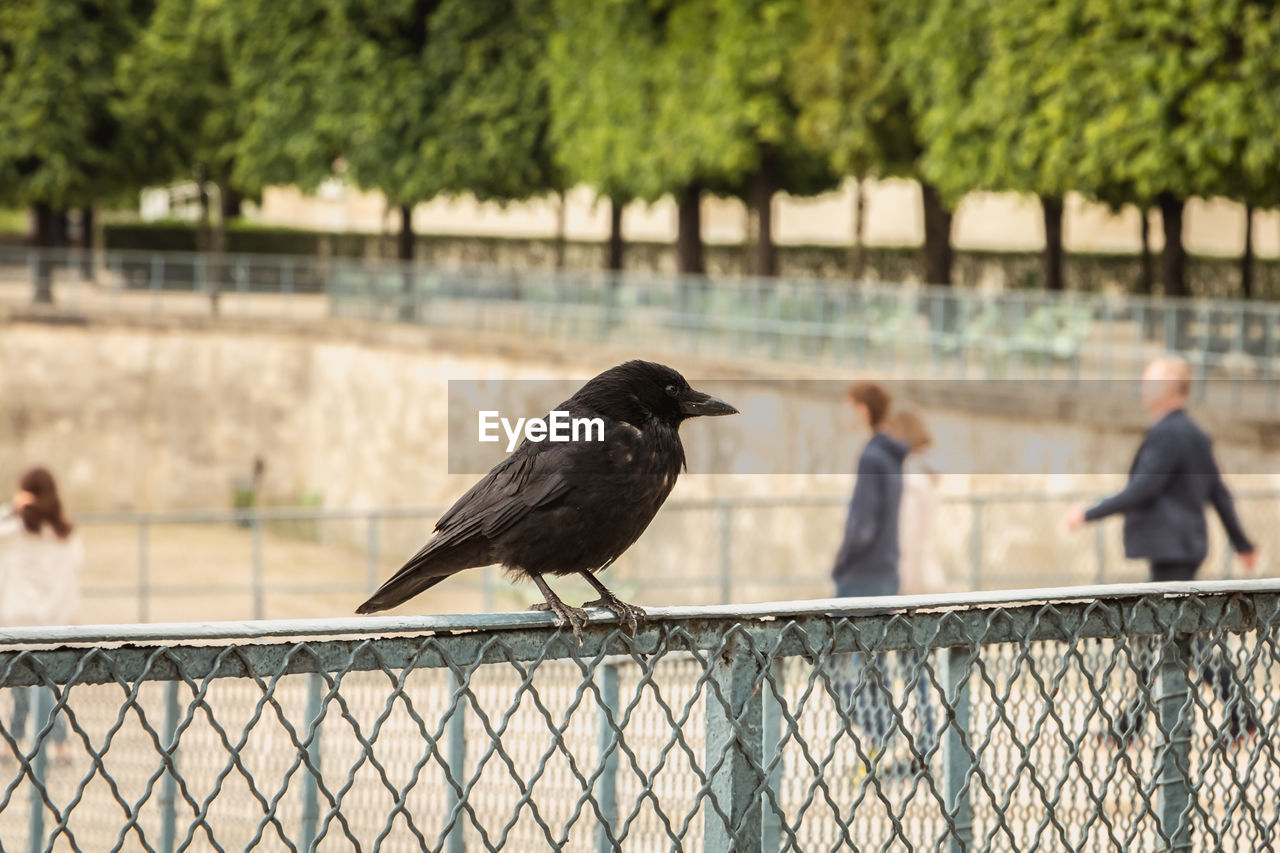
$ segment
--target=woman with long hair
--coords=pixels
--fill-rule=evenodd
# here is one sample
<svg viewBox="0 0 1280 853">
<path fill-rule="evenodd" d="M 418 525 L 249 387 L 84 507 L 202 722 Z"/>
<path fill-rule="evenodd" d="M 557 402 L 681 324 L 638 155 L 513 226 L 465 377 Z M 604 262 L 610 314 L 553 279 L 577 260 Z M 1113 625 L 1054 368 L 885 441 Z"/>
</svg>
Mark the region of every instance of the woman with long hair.
<svg viewBox="0 0 1280 853">
<path fill-rule="evenodd" d="M 37 467 L 28 470 L 20 477 L 17 490 L 10 505 L 0 509 L 0 624 L 5 626 L 28 625 L 66 625 L 74 619 L 79 596 L 78 576 L 83 560 L 83 545 L 65 514 L 54 478 L 46 468 Z M 53 702 L 48 687 L 14 690 L 14 710 L 8 735 L 15 740 L 23 738 L 32 700 L 46 699 L 36 705 L 52 708 Z M 70 745 L 67 741 L 66 724 L 62 715 L 56 715 L 51 735 L 53 756 L 56 761 L 69 760 Z M 36 720 L 35 734 L 43 730 L 46 721 Z"/>
</svg>

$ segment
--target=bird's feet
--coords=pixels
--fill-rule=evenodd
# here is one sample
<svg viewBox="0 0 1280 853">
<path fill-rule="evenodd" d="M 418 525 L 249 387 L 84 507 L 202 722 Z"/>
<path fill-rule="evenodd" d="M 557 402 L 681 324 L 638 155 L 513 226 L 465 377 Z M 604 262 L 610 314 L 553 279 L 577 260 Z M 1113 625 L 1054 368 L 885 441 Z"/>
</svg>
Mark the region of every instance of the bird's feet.
<svg viewBox="0 0 1280 853">
<path fill-rule="evenodd" d="M 583 608 L 600 607 L 607 609 L 618 616 L 624 632 L 629 636 L 634 638 L 638 629 L 639 624 L 646 620 L 647 614 L 642 608 L 624 602 L 610 592 L 593 601 L 584 603 Z"/>
<path fill-rule="evenodd" d="M 572 607 L 557 598 L 553 598 L 546 601 L 532 605 L 529 609 L 535 611 L 552 611 L 556 617 L 557 625 L 562 628 L 570 628 L 580 644 L 582 643 L 582 629 L 587 626 L 589 618 L 584 609 Z"/>
</svg>

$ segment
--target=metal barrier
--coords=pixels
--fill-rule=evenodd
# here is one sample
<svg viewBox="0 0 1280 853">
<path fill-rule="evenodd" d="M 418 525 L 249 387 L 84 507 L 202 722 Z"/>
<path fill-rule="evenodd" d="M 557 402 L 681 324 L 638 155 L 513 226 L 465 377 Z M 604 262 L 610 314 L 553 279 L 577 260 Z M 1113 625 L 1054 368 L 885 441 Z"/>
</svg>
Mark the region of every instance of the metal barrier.
<svg viewBox="0 0 1280 853">
<path fill-rule="evenodd" d="M 555 271 L 453 270 L 390 261 L 306 256 L 236 255 L 118 251 L 96 252 L 0 248 L 0 303 L 30 305 L 34 280 L 49 280 L 58 309 L 174 315 L 281 317 L 307 321 L 335 317 L 509 333 L 550 340 L 667 348 L 674 352 L 901 371 L 914 375 L 978 378 L 1136 379 L 1149 358 L 1171 351 L 1186 355 L 1202 378 L 1274 379 L 1280 376 L 1280 304 L 1241 301 L 1174 299 L 1067 292 L 973 290 L 895 284 L 761 278 L 715 278 L 653 274 Z M 1226 383 L 1231 405 L 1275 409 L 1274 383 L 1240 400 L 1240 383 Z M 1212 383 L 1199 383 L 1202 393 L 1213 394 Z"/>
<path fill-rule="evenodd" d="M 655 610 L 634 640 L 622 634 L 613 617 L 597 611 L 580 644 L 543 614 L 0 629 L 0 687 L 37 694 L 34 734 L 0 721 L 0 738 L 16 758 L 0 765 L 0 836 L 8 850 L 449 850 L 944 850 L 1259 849 L 1273 844 L 1280 813 L 1280 759 L 1270 735 L 1280 726 L 1280 582 L 1135 585 L 1131 586 Z"/>
<path fill-rule="evenodd" d="M 132 577 L 123 583 L 104 584 L 91 563 L 83 593 L 89 599 L 121 601 L 135 620 L 146 622 L 171 599 L 225 597 L 241 602 L 227 616 L 260 619 L 278 610 L 275 603 L 305 595 L 344 596 L 352 604 L 372 592 L 399 560 L 416 549 L 444 508 L 325 509 L 310 506 L 229 510 L 83 514 L 76 519 L 88 535 L 116 527 L 134 550 Z M 670 501 L 654 524 L 663 531 L 646 538 L 702 542 L 695 560 L 682 548 L 673 567 L 666 552 L 650 551 L 644 537 L 610 573 L 610 580 L 623 582 L 626 595 L 644 603 L 670 601 L 673 594 L 688 594 L 683 601 L 728 603 L 800 595 L 823 596 L 830 587 L 829 569 L 843 526 L 848 497 L 792 495 L 773 497 Z M 1031 561 L 1031 544 L 1044 548 L 1045 530 L 1057 529 L 1068 506 L 1097 500 L 1097 494 L 979 493 L 943 496 L 934 527 L 941 563 L 950 588 L 957 590 L 1024 586 L 1028 583 L 1083 584 L 1140 580 L 1146 567 L 1123 561 L 1118 532 L 1104 524 L 1069 539 L 1052 556 L 1052 575 L 1029 576 L 1026 567 L 1008 572 L 1007 561 Z M 163 564 L 154 554 L 168 529 L 223 528 L 237 540 L 247 571 L 210 578 L 194 577 L 184 564 Z M 330 576 L 285 578 L 269 570 L 273 545 L 303 534 L 326 546 L 341 568 Z M 508 608 L 515 587 L 493 568 L 464 573 L 449 584 L 474 594 L 472 607 L 486 612 Z M 1280 548 L 1263 522 L 1280 504 L 1280 491 L 1237 492 L 1236 503 L 1265 555 Z M 1202 577 L 1233 578 L 1232 552 L 1216 535 Z M 790 542 L 781 539 L 779 528 L 800 526 Z M 324 525 L 342 527 L 332 535 L 323 535 Z M 794 567 L 780 571 L 778 562 Z"/>
</svg>

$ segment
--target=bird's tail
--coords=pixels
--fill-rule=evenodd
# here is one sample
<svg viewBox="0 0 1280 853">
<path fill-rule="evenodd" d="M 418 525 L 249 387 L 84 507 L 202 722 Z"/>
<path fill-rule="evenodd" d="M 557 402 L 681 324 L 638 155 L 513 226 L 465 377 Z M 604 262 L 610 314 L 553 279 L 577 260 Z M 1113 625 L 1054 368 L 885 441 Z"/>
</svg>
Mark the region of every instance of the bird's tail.
<svg viewBox="0 0 1280 853">
<path fill-rule="evenodd" d="M 356 614 L 370 614 L 389 609 L 447 579 L 450 575 L 430 576 L 419 575 L 404 577 L 397 575 L 386 582 L 366 601 L 356 609 Z"/>
<path fill-rule="evenodd" d="M 423 549 L 377 589 L 373 595 L 356 609 L 357 614 L 368 614 L 388 609 L 396 606 L 441 582 L 459 571 L 487 563 L 487 546 L 484 554 L 480 554 L 475 547 L 438 547 L 438 543 L 429 543 Z"/>
</svg>

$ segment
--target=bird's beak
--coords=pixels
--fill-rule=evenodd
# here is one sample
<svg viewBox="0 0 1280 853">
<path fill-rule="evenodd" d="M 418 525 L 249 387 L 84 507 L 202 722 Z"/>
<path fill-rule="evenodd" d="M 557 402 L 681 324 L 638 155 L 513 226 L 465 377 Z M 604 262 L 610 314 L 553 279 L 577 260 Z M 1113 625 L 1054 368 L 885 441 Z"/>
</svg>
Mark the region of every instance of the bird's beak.
<svg viewBox="0 0 1280 853">
<path fill-rule="evenodd" d="M 681 410 L 684 414 L 692 417 L 701 416 L 720 416 L 740 413 L 735 407 L 722 400 L 705 393 L 694 391 L 691 396 L 680 403 Z"/>
</svg>

